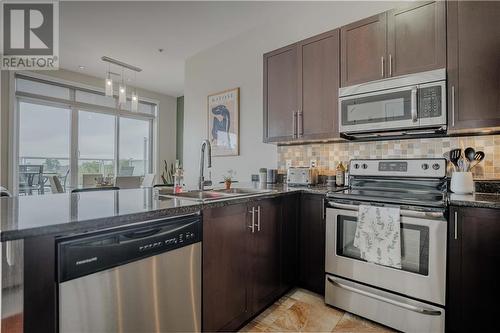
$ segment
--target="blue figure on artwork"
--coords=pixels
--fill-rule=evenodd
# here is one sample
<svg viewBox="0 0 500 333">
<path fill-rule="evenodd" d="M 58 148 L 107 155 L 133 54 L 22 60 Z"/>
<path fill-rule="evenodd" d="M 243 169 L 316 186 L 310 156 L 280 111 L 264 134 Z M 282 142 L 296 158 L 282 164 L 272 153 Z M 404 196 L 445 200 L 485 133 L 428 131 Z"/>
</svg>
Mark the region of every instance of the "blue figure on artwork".
<svg viewBox="0 0 500 333">
<path fill-rule="evenodd" d="M 230 139 L 229 135 L 230 123 L 230 115 L 229 111 L 225 105 L 219 105 L 211 109 L 213 116 L 213 125 L 211 134 L 212 138 L 212 141 L 224 141 L 219 139 L 224 139 L 217 136 L 223 133 L 227 136 L 227 146 L 230 147 Z"/>
</svg>

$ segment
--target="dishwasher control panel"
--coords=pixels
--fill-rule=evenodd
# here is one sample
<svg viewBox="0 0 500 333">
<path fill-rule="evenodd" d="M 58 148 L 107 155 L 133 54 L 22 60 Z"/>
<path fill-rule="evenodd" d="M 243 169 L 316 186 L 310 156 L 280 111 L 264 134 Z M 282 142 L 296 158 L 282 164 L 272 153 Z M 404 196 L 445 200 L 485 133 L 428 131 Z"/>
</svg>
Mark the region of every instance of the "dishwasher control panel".
<svg viewBox="0 0 500 333">
<path fill-rule="evenodd" d="M 57 245 L 59 283 L 100 271 L 166 252 L 195 243 L 200 242 L 202 238 L 201 217 L 198 215 L 186 217 L 160 220 L 142 224 L 138 226 L 122 228 L 118 230 L 107 231 L 59 239 Z"/>
<path fill-rule="evenodd" d="M 196 230 L 187 230 L 189 231 L 182 232 L 175 236 L 168 239 L 164 239 L 150 243 L 139 245 L 139 250 L 142 251 L 148 251 L 148 250 L 162 247 L 166 247 L 170 245 L 183 245 L 181 244 L 191 243 L 197 239 L 198 234 Z"/>
</svg>

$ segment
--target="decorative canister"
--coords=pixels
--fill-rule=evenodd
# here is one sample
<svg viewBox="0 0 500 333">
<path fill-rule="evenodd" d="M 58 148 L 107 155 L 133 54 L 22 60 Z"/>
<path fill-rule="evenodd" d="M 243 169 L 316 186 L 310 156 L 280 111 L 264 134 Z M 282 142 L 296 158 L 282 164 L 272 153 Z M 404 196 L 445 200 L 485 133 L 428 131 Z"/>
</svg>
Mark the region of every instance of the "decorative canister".
<svg viewBox="0 0 500 333">
<path fill-rule="evenodd" d="M 451 179 L 451 183 L 450 185 L 451 191 L 457 194 L 468 194 L 473 193 L 474 189 L 474 183 L 473 179 L 472 172 L 453 172 Z"/>
</svg>

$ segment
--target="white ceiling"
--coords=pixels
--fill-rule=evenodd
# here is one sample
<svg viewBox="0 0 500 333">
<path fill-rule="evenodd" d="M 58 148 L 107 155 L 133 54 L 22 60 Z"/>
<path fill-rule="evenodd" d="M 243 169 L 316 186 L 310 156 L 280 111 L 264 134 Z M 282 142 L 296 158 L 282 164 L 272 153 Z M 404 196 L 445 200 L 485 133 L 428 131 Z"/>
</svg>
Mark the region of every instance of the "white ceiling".
<svg viewBox="0 0 500 333">
<path fill-rule="evenodd" d="M 292 4 L 263 2 L 151 2 L 139 1 L 127 2 L 123 1 L 117 2 L 65 1 L 60 3 L 60 56 L 62 68 L 74 71 L 80 71 L 79 66 L 86 66 L 82 73 L 103 78 L 108 66 L 100 60 L 101 56 L 106 55 L 142 68 L 142 72 L 138 74 L 134 85 L 150 90 L 173 96 L 183 95 L 184 71 L 184 63 L 187 58 L 201 51 L 263 24 L 278 22 L 285 14 L 284 8 Z M 159 47 L 164 49 L 163 53 L 158 52 Z"/>
</svg>

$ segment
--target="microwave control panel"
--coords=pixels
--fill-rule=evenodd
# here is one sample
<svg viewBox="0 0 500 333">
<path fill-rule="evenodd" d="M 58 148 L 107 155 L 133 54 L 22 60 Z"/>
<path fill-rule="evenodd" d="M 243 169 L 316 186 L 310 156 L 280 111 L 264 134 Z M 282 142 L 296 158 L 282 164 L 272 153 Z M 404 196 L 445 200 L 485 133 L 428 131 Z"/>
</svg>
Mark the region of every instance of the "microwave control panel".
<svg viewBox="0 0 500 333">
<path fill-rule="evenodd" d="M 442 86 L 432 86 L 418 89 L 419 109 L 419 118 L 427 118 L 440 117 L 442 114 L 441 105 L 442 91 L 441 93 Z"/>
</svg>

